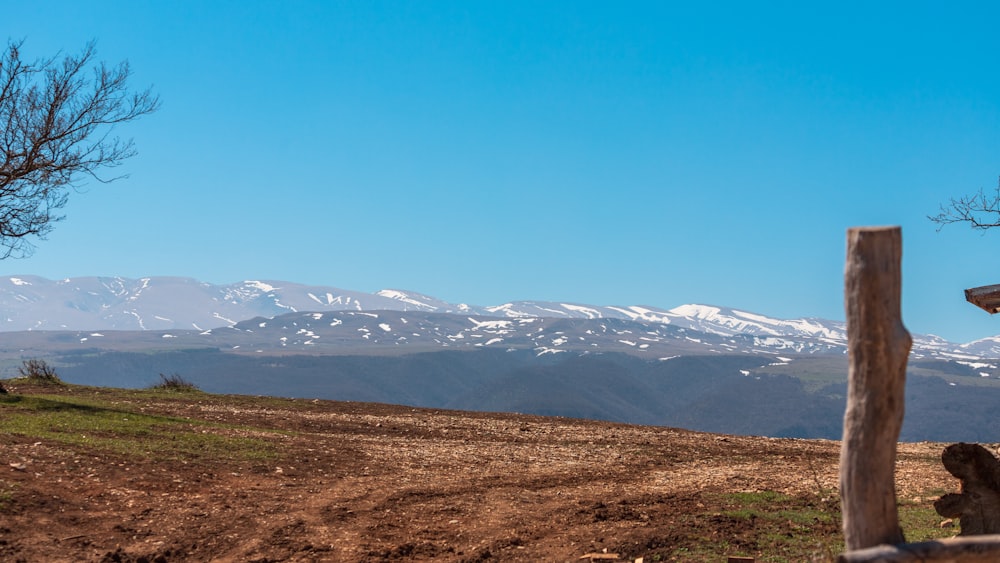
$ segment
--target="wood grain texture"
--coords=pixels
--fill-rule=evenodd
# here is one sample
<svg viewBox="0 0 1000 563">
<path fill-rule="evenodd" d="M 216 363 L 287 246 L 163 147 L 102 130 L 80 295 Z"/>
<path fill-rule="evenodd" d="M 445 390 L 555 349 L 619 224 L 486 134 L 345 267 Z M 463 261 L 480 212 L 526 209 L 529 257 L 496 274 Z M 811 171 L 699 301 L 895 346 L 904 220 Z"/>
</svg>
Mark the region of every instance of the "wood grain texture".
<svg viewBox="0 0 1000 563">
<path fill-rule="evenodd" d="M 845 274 L 845 302 L 848 338 L 848 399 L 844 422 L 840 476 L 845 544 L 848 551 L 886 544 L 895 545 L 905 542 L 898 520 L 894 476 L 897 443 L 904 413 L 904 392 L 906 364 L 912 341 L 902 322 L 900 307 L 902 242 L 899 227 L 866 227 L 848 229 Z"/>
</svg>

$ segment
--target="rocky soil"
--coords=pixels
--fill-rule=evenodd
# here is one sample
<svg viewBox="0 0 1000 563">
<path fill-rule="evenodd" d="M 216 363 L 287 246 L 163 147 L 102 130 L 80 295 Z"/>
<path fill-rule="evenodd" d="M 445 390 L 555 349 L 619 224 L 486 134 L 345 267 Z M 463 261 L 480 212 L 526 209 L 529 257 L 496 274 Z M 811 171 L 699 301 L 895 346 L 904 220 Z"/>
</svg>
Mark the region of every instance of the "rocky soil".
<svg viewBox="0 0 1000 563">
<path fill-rule="evenodd" d="M 130 455 L 2 430 L 10 409 L 0 408 L 0 561 L 346 561 L 534 561 L 620 560 L 625 561 L 724 561 L 727 555 L 744 555 L 767 561 L 828 560 L 838 545 L 837 442 L 712 435 L 675 429 L 517 415 L 438 411 L 386 405 L 187 394 L 179 398 L 88 388 L 20 389 L 11 392 L 91 396 L 115 405 L 122 413 L 151 413 L 218 423 L 200 431 L 260 437 L 273 447 L 273 456 L 220 462 L 210 457 Z M 943 444 L 901 444 L 898 473 L 900 501 L 923 505 L 957 486 L 938 461 Z M 774 518 L 762 512 L 759 499 L 769 499 L 768 514 L 791 514 Z M 816 514 L 807 520 L 790 515 Z"/>
</svg>

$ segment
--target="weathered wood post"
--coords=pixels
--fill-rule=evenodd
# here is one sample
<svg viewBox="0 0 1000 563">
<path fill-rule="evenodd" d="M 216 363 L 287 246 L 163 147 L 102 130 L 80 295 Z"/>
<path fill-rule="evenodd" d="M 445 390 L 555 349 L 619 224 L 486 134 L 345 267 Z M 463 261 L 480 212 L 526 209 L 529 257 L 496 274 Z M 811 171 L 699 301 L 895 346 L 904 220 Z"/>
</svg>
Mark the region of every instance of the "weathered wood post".
<svg viewBox="0 0 1000 563">
<path fill-rule="evenodd" d="M 897 227 L 862 227 L 848 229 L 845 274 L 845 303 L 848 339 L 848 391 L 840 465 L 841 499 L 846 550 L 856 550 L 883 544 L 895 545 L 905 542 L 898 520 L 894 475 L 897 444 L 904 413 L 904 393 L 906 365 L 912 341 L 901 320 L 901 229 Z"/>
</svg>

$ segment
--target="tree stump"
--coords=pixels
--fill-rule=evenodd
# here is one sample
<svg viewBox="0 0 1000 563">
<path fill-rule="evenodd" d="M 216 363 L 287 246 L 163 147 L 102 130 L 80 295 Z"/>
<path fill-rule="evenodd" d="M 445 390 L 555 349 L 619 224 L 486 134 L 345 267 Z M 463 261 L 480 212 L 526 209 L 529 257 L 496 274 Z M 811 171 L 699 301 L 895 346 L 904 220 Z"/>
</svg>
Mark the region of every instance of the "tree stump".
<svg viewBox="0 0 1000 563">
<path fill-rule="evenodd" d="M 951 493 L 944 495 L 934 503 L 935 510 L 943 517 L 959 519 L 961 528 L 959 535 L 964 536 L 1000 533 L 1000 461 L 990 452 L 978 444 L 958 443 L 946 447 L 942 454 L 942 461 L 947 471 L 961 481 L 961 494 Z"/>
</svg>

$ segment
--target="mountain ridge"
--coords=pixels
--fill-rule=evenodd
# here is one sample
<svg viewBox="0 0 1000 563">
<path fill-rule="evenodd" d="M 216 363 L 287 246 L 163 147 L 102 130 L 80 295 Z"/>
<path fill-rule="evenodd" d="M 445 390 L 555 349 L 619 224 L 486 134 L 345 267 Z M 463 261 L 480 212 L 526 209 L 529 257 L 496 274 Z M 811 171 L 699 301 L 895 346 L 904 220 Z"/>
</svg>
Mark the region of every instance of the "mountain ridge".
<svg viewBox="0 0 1000 563">
<path fill-rule="evenodd" d="M 228 284 L 213 284 L 186 277 L 156 276 L 139 278 L 109 277 L 77 277 L 53 281 L 33 274 L 0 277 L 0 307 L 4 312 L 0 331 L 208 331 L 231 328 L 254 318 L 276 318 L 286 314 L 384 311 L 455 315 L 480 318 L 512 319 L 619 320 L 637 322 L 655 332 L 664 326 L 700 333 L 684 337 L 696 342 L 701 338 L 732 339 L 726 351 L 745 350 L 810 353 L 842 353 L 846 348 L 846 322 L 816 318 L 778 319 L 747 311 L 714 305 L 684 304 L 668 309 L 645 305 L 597 305 L 549 301 L 515 301 L 489 306 L 451 303 L 431 296 L 402 289 L 384 289 L 371 293 L 275 280 L 250 280 Z M 914 335 L 914 350 L 917 357 L 943 357 L 954 360 L 971 361 L 1000 356 L 1000 336 L 958 345 L 932 335 Z"/>
<path fill-rule="evenodd" d="M 818 319 L 775 320 L 762 315 L 709 305 L 686 304 L 670 309 L 644 305 L 595 305 L 565 302 L 524 300 L 484 306 L 449 302 L 409 290 L 385 289 L 369 293 L 328 286 L 314 286 L 276 280 L 249 280 L 227 284 L 213 284 L 186 277 L 159 276 L 138 278 L 108 277 L 82 277 L 53 280 L 31 275 L 0 277 L 0 305 L 6 313 L 0 331 L 25 330 L 99 330 L 207 329 L 229 326 L 254 317 L 271 317 L 290 312 L 389 310 L 465 314 L 506 318 L 615 318 L 671 324 L 685 321 L 690 329 L 701 323 L 707 332 L 723 335 L 742 333 L 776 336 L 809 333 L 807 326 L 837 339 L 844 339 L 843 323 Z"/>
<path fill-rule="evenodd" d="M 33 276 L 0 278 L 0 306 L 5 307 L 7 326 L 30 321 L 30 330 L 4 331 L 0 348 L 0 373 L 14 375 L 24 358 L 45 358 L 70 382 L 88 385 L 138 387 L 155 383 L 157 374 L 180 373 L 209 392 L 339 399 L 467 410 L 502 410 L 787 437 L 839 437 L 846 390 L 847 356 L 845 323 L 818 319 L 776 319 L 747 311 L 707 305 L 682 305 L 669 310 L 646 306 L 597 306 L 557 302 L 523 301 L 488 307 L 451 304 L 425 295 L 393 289 L 372 294 L 258 279 L 220 287 L 187 278 L 77 278 L 54 282 Z M 933 336 L 915 335 L 907 375 L 908 413 L 903 435 L 909 439 L 979 439 L 991 429 L 989 422 L 1000 386 L 999 338 L 959 346 Z M 88 329 L 49 329 L 61 318 Z M 112 328 L 91 328 L 99 321 Z"/>
</svg>

